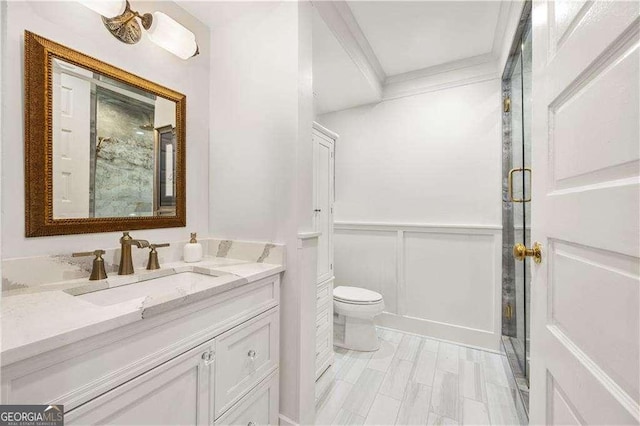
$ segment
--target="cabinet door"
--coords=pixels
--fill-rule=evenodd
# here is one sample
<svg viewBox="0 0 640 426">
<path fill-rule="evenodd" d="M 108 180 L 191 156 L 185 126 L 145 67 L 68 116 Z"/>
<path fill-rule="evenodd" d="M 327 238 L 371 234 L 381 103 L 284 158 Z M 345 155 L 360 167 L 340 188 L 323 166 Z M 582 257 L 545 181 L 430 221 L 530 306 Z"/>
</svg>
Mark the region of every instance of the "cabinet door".
<svg viewBox="0 0 640 426">
<path fill-rule="evenodd" d="M 213 408 L 213 342 L 208 342 L 185 353 L 112 390 L 67 413 L 65 419 L 67 424 L 83 424 L 134 425 L 206 425 L 211 423 Z"/>
<path fill-rule="evenodd" d="M 318 249 L 317 282 L 319 283 L 331 278 L 333 275 L 333 226 L 334 178 L 334 141 L 330 139 L 326 136 L 314 131 L 313 135 L 314 153 L 314 183 L 315 221 L 316 231 L 321 232 L 318 241 Z"/>
</svg>

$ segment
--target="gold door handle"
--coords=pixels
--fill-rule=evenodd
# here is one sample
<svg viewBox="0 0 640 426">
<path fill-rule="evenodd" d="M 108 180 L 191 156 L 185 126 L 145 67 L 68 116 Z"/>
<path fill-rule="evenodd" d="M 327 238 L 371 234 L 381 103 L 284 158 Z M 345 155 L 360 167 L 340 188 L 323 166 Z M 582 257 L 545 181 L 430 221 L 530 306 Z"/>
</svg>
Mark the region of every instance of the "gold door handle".
<svg viewBox="0 0 640 426">
<path fill-rule="evenodd" d="M 526 248 L 526 246 L 521 243 L 515 244 L 513 251 L 513 255 L 516 260 L 522 261 L 528 256 L 533 257 L 536 264 L 540 264 L 542 261 L 542 246 L 539 242 L 535 242 L 531 249 Z"/>
<path fill-rule="evenodd" d="M 508 178 L 508 195 L 511 202 L 521 203 L 530 202 L 531 200 L 531 196 L 527 197 L 529 198 L 514 199 L 513 194 L 513 176 L 515 172 L 522 172 L 524 173 L 529 172 L 529 188 L 531 191 L 532 172 L 531 168 L 514 168 L 509 171 Z M 526 189 L 527 188 L 523 188 L 523 196 Z"/>
</svg>

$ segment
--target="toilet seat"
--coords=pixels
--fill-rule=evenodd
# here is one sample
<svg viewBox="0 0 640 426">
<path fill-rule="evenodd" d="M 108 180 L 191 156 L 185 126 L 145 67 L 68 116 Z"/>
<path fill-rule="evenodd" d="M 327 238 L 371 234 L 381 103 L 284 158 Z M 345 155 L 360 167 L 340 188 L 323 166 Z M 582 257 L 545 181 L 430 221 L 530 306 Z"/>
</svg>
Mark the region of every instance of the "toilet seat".
<svg viewBox="0 0 640 426">
<path fill-rule="evenodd" d="M 339 286 L 334 289 L 333 294 L 334 300 L 342 303 L 354 305 L 373 305 L 381 303 L 383 299 L 381 295 L 377 292 L 357 287 L 343 286 Z"/>
</svg>

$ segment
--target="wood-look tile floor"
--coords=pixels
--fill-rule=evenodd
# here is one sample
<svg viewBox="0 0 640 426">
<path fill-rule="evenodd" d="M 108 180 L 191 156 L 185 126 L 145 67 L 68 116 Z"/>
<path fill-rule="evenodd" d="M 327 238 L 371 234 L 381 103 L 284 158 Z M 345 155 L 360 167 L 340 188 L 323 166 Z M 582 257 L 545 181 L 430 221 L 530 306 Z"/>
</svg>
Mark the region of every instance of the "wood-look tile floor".
<svg viewBox="0 0 640 426">
<path fill-rule="evenodd" d="M 316 425 L 360 425 L 365 424 L 388 425 L 522 425 L 514 400 L 515 384 L 509 378 L 504 361 L 501 355 L 386 329 L 379 328 L 378 333 L 381 340 L 381 348 L 376 352 L 371 353 L 351 351 L 335 348 L 335 363 L 319 379 L 316 385 Z"/>
</svg>

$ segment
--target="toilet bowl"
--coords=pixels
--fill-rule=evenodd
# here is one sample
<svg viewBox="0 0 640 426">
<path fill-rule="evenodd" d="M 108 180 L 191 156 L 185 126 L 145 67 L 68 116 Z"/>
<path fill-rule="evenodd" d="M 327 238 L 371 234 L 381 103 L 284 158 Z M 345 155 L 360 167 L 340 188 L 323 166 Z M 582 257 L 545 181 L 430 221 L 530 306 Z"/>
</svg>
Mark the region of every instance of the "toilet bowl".
<svg viewBox="0 0 640 426">
<path fill-rule="evenodd" d="M 379 293 L 362 288 L 346 286 L 340 286 L 335 288 L 333 292 L 334 306 L 334 345 L 347 349 L 361 351 L 375 351 L 379 349 L 379 342 L 376 332 L 374 321 L 374 317 L 382 313 L 384 309 L 384 302 L 382 297 Z"/>
</svg>

